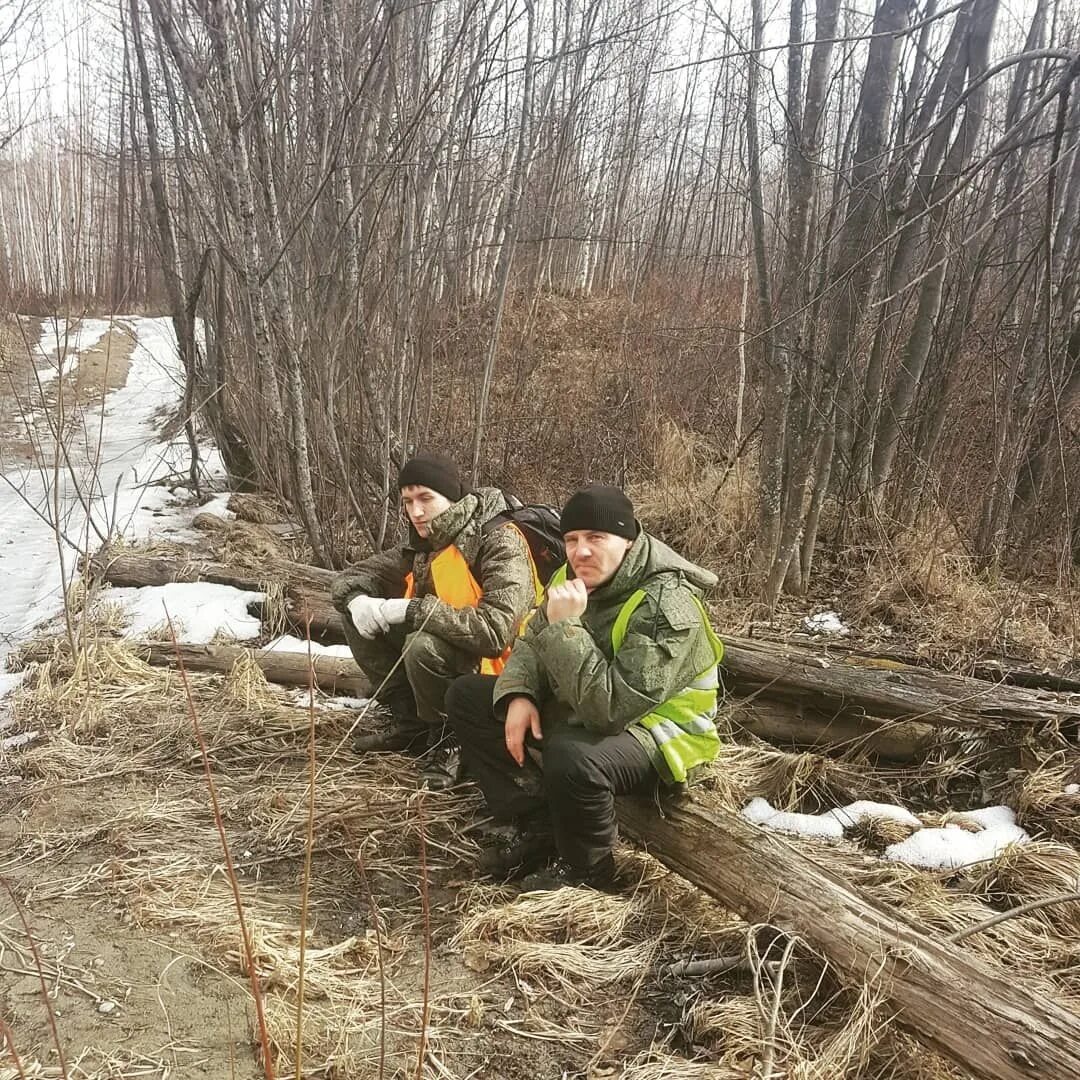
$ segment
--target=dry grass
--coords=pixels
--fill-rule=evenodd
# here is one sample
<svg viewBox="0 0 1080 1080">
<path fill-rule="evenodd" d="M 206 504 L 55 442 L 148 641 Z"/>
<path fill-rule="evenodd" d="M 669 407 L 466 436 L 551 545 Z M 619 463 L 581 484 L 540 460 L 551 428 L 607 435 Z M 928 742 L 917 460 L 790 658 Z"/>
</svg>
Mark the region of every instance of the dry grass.
<svg viewBox="0 0 1080 1080">
<path fill-rule="evenodd" d="M 1015 805 L 1020 823 L 1026 828 L 1038 834 L 1044 834 L 1067 843 L 1080 845 L 1080 790 L 1065 791 L 1069 786 L 1080 784 L 1080 754 L 1073 750 L 1048 753 L 1034 769 L 1019 776 L 1013 785 Z"/>
<path fill-rule="evenodd" d="M 974 868 L 970 875 L 969 887 L 997 907 L 1010 908 L 1033 901 L 1080 892 L 1080 852 L 1070 846 L 1050 841 L 1038 841 L 1024 845 L 1012 845 L 988 866 Z M 1080 901 L 1070 901 L 1032 911 L 1030 918 L 1044 923 L 1048 931 L 1074 943 L 1074 959 L 1080 962 Z"/>
<path fill-rule="evenodd" d="M 633 485 L 631 492 L 639 518 L 647 528 L 688 558 L 719 574 L 716 597 L 743 611 L 753 550 L 747 539 L 753 534 L 756 520 L 756 472 L 744 463 L 732 465 L 718 458 L 715 450 L 703 439 L 685 431 L 669 419 L 659 420 L 652 438 L 653 465 L 648 478 Z"/>
<path fill-rule="evenodd" d="M 776 809 L 815 812 L 846 804 L 861 798 L 879 801 L 900 801 L 906 770 L 873 765 L 856 757 L 841 759 L 810 751 L 796 753 L 781 750 L 750 736 L 743 745 L 725 741 L 716 760 L 705 772 L 700 785 L 701 798 L 708 804 L 730 810 L 739 810 L 754 796 L 765 797 Z"/>
<path fill-rule="evenodd" d="M 425 1076 L 466 1075 L 481 1061 L 494 1032 L 522 1047 L 544 1044 L 592 1057 L 598 1077 L 612 1060 L 625 1078 L 780 1076 L 811 1080 L 956 1080 L 956 1071 L 913 1045 L 893 1024 L 881 985 L 847 986 L 820 956 L 775 934 L 761 935 L 641 853 L 619 853 L 638 888 L 617 897 L 580 889 L 518 895 L 514 888 L 459 883 L 451 951 L 475 977 L 475 990 L 433 993 Z M 244 965 L 210 811 L 194 771 L 199 761 L 175 675 L 139 662 L 124 644 L 102 640 L 74 659 L 57 642 L 15 702 L 16 721 L 45 728 L 49 741 L 21 753 L 20 770 L 39 791 L 113 779 L 83 820 L 45 827 L 29 818 L 0 861 L 0 873 L 48 864 L 29 897 L 37 903 L 119 898 L 134 925 L 178 935 L 211 964 L 240 979 Z M 356 759 L 348 748 L 352 713 L 317 711 L 316 878 L 307 959 L 304 1052 L 312 1070 L 348 1080 L 374 1076 L 383 1022 L 377 941 L 389 987 L 385 1019 L 390 1071 L 415 1070 L 422 995 L 416 967 L 422 944 L 416 861 L 422 817 L 408 762 L 389 754 Z M 308 720 L 252 664 L 242 662 L 227 676 L 193 678 L 226 829 L 235 842 L 243 899 L 274 1042 L 283 1062 L 291 1061 L 296 1035 L 299 897 L 297 879 L 304 843 L 308 783 L 303 761 Z M 940 937 L 973 927 L 1002 908 L 1076 888 L 1080 854 L 1063 844 L 1039 843 L 1011 849 L 988 865 L 948 878 L 884 861 L 864 850 L 889 840 L 887 822 L 870 821 L 857 844 L 802 845 L 812 858 Z M 699 794 L 706 803 L 731 812 L 758 794 L 782 808 L 816 811 L 865 797 L 910 804 L 910 771 L 813 753 L 787 753 L 750 739 L 747 745 L 727 744 Z M 965 939 L 963 948 L 1040 992 L 1073 1004 L 1080 993 L 1080 904 L 1023 914 Z M 424 830 L 432 875 L 461 873 L 477 850 L 466 830 L 477 801 L 459 794 L 424 796 Z M 640 1000 L 662 1010 L 672 1039 L 612 1049 L 612 1033 Z M 368 873 L 397 882 L 402 891 L 371 920 L 360 895 L 347 836 L 361 844 Z M 668 966 L 679 959 L 737 954 L 748 949 L 749 967 L 720 976 L 672 983 Z M 521 1017 L 505 1014 L 506 991 L 487 991 L 506 978 L 528 1005 Z M 1050 758 L 1030 780 L 1061 786 L 1061 762 Z M 344 928 L 333 915 L 343 907 L 362 914 L 360 924 Z M 1050 813 L 1040 801 L 1029 789 L 1029 814 Z M 940 770 L 967 768 L 961 759 L 941 762 Z"/>
<path fill-rule="evenodd" d="M 24 799 L 94 784 L 95 798 L 76 819 L 46 828 L 28 817 L 0 861 L 3 874 L 41 866 L 29 897 L 36 903 L 118 901 L 133 923 L 151 934 L 163 928 L 217 968 L 239 977 L 245 974 L 231 892 L 220 867 L 220 846 L 198 767 L 199 753 L 185 714 L 186 701 L 174 673 L 142 664 L 125 643 L 101 642 L 73 659 L 59 641 L 14 703 L 16 726 L 44 726 L 50 737 L 20 756 Z M 413 763 L 391 754 L 357 760 L 348 748 L 352 712 L 316 710 L 318 780 L 315 801 L 317 879 L 305 963 L 305 1053 L 314 1070 L 344 1078 L 374 1076 L 383 1021 L 377 940 L 381 940 L 389 994 L 385 1015 L 391 1072 L 414 1058 L 422 995 L 414 969 L 421 943 L 416 861 L 421 826 L 427 843 L 429 873 L 442 873 L 477 850 L 464 832 L 476 798 L 426 793 L 422 827 Z M 271 1034 L 283 1062 L 291 1061 L 296 1037 L 300 902 L 296 876 L 304 848 L 308 779 L 304 768 L 307 716 L 266 683 L 260 671 L 242 660 L 227 677 L 191 676 L 195 700 L 203 725 L 226 830 L 231 835 L 260 980 L 267 996 Z M 360 893 L 347 836 L 363 847 L 366 872 L 407 883 L 412 898 L 395 900 L 393 927 L 379 915 L 378 937 Z M 453 1002 L 436 998 L 429 1036 L 435 1048 Z M 342 933 L 331 914 L 355 910 L 361 929 Z M 466 1056 L 477 1053 L 475 1033 L 461 1042 Z"/>
<path fill-rule="evenodd" d="M 227 508 L 241 520 L 258 524 L 275 524 L 287 521 L 289 516 L 287 511 L 276 497 L 260 493 L 245 493 L 235 492 L 229 496 Z"/>
<path fill-rule="evenodd" d="M 983 655 L 1014 657 L 1054 663 L 1070 658 L 1075 651 L 1074 623 L 1075 597 L 982 573 L 949 522 L 932 518 L 889 538 L 876 538 L 865 564 L 848 576 L 853 598 L 851 612 L 858 624 L 883 623 L 914 641 L 927 658 L 953 667 Z"/>
</svg>

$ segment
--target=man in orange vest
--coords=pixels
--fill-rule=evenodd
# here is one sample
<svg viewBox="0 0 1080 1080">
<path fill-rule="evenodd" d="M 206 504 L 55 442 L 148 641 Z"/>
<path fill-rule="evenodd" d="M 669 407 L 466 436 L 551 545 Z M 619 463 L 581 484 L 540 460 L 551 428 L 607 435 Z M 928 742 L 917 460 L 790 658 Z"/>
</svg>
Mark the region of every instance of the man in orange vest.
<svg viewBox="0 0 1080 1080">
<path fill-rule="evenodd" d="M 501 491 L 489 487 L 466 493 L 454 462 L 440 454 L 420 454 L 405 463 L 397 478 L 410 533 L 403 546 L 374 555 L 339 575 L 332 588 L 333 603 L 343 615 L 348 645 L 390 714 L 386 728 L 359 736 L 354 745 L 357 751 L 412 750 L 426 753 L 422 781 L 431 789 L 451 787 L 462 777 L 459 744 L 445 725 L 444 698 L 451 681 L 465 673 L 498 674 L 527 613 L 537 600 L 536 573 L 525 537 L 512 522 L 485 527 L 509 507 Z"/>
</svg>

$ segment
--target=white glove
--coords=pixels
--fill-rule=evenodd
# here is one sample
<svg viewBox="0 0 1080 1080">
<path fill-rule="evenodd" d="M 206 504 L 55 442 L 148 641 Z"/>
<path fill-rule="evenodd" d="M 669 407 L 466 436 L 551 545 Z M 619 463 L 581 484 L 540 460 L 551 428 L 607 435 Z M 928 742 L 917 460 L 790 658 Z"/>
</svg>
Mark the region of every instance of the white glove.
<svg viewBox="0 0 1080 1080">
<path fill-rule="evenodd" d="M 368 640 L 374 639 L 378 634 L 386 632 L 390 627 L 383 617 L 381 609 L 382 599 L 361 594 L 349 602 L 347 606 L 351 620 L 359 636 Z"/>
<path fill-rule="evenodd" d="M 406 598 L 392 598 L 381 601 L 381 615 L 384 621 L 390 626 L 399 625 L 405 622 L 410 600 Z"/>
</svg>

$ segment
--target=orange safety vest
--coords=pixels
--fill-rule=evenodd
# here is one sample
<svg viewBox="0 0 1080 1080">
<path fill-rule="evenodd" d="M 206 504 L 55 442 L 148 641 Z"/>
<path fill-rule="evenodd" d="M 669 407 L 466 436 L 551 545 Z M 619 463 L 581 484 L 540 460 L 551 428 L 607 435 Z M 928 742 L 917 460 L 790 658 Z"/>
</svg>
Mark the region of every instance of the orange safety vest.
<svg viewBox="0 0 1080 1080">
<path fill-rule="evenodd" d="M 482 587 L 472 573 L 468 563 L 456 546 L 450 544 L 433 558 L 430 565 L 432 581 L 438 598 L 455 609 L 478 606 L 483 594 Z M 494 658 L 481 658 L 480 674 L 497 675 L 502 671 L 512 648 L 508 646 L 501 656 Z M 538 605 L 543 595 L 543 587 L 526 540 L 526 549 L 533 580 L 535 601 Z M 405 598 L 410 599 L 415 596 L 414 575 L 410 572 L 406 577 Z M 526 539 L 516 525 L 509 523 L 506 527 L 514 528 Z M 518 629 L 519 633 L 524 627 L 524 621 Z"/>
</svg>

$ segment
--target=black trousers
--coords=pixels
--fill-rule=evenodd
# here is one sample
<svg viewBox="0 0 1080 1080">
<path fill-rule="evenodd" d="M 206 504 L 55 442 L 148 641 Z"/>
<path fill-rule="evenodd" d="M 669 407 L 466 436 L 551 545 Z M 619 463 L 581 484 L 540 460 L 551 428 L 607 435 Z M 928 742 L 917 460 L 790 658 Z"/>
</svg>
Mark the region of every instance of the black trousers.
<svg viewBox="0 0 1080 1080">
<path fill-rule="evenodd" d="M 572 866 L 586 872 L 610 854 L 618 835 L 614 801 L 617 795 L 651 792 L 659 780 L 642 745 L 628 732 L 605 736 L 563 724 L 544 726 L 542 742 L 528 738 L 527 747 L 541 752 L 542 769 L 527 752 L 524 766 L 518 766 L 505 747 L 504 722 L 494 714 L 494 676 L 465 675 L 453 681 L 446 698 L 446 715 L 459 739 L 467 768 L 482 790 L 491 813 L 500 821 L 515 821 L 532 828 L 551 827 L 559 854 Z"/>
</svg>

